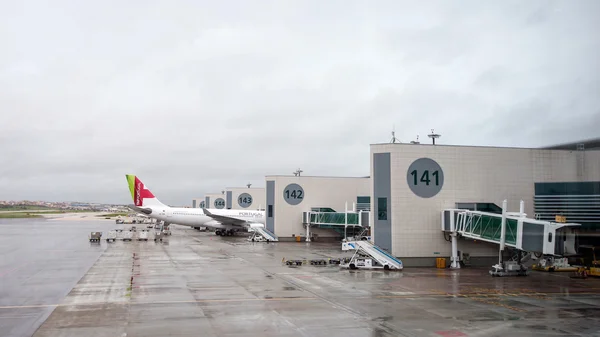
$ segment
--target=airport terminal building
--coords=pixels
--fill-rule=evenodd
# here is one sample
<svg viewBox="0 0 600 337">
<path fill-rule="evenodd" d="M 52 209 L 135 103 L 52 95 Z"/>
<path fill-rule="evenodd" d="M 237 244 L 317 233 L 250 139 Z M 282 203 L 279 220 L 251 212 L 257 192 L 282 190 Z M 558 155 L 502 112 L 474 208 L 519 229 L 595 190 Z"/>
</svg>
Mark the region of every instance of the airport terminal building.
<svg viewBox="0 0 600 337">
<path fill-rule="evenodd" d="M 450 255 L 451 245 L 441 229 L 443 211 L 447 209 L 464 209 L 494 212 L 507 200 L 509 211 L 519 211 L 519 202 L 523 200 L 527 217 L 547 221 L 555 221 L 556 215 L 564 216 L 567 222 L 582 224 L 580 230 L 588 232 L 600 229 L 600 148 L 587 149 L 583 146 L 568 148 L 546 148 L 542 149 L 410 144 L 373 144 L 371 148 L 371 166 L 372 188 L 371 212 L 374 243 L 403 259 L 407 265 L 430 265 L 435 257 L 446 257 Z M 474 240 L 460 240 L 460 252 L 468 253 L 473 260 L 489 257 L 492 262 L 498 255 L 498 244 Z"/>
<path fill-rule="evenodd" d="M 502 201 L 507 200 L 508 211 L 518 212 L 523 200 L 525 217 L 537 221 L 539 231 L 514 221 L 515 241 L 522 245 L 531 244 L 532 238 L 542 240 L 544 224 L 554 223 L 558 217 L 578 228 L 582 242 L 588 243 L 596 232 L 600 231 L 600 140 L 591 140 L 543 148 L 519 148 L 390 143 L 370 145 L 370 175 L 362 177 L 335 177 L 272 175 L 265 177 L 265 188 L 249 189 L 226 189 L 223 194 L 208 194 L 203 201 L 212 208 L 244 208 L 238 201 L 250 195 L 253 200 L 252 209 L 259 206 L 254 203 L 261 198 L 266 214 L 265 227 L 282 241 L 316 241 L 336 240 L 361 233 L 369 237 L 374 244 L 402 259 L 406 266 L 433 266 L 437 257 L 448 257 L 452 255 L 447 210 L 457 209 L 498 214 L 496 219 L 488 219 L 489 225 L 499 223 Z M 495 240 L 475 239 L 473 235 L 468 238 L 462 237 L 458 242 L 458 250 L 474 264 L 488 265 L 498 258 L 498 244 Z M 488 226 L 486 230 L 498 232 L 498 228 Z"/>
<path fill-rule="evenodd" d="M 233 187 L 225 188 L 225 208 L 230 209 L 265 210 L 266 205 L 265 202 L 265 188 L 259 187 L 251 187 Z"/>
<path fill-rule="evenodd" d="M 207 194 L 202 198 L 196 198 L 192 199 L 192 208 L 199 208 L 232 209 L 265 210 L 265 188 L 246 186 L 248 187 L 230 187 L 226 188 L 220 193 L 211 193 Z"/>
<path fill-rule="evenodd" d="M 362 204 L 364 210 L 368 210 L 370 201 L 370 177 L 329 177 L 307 176 L 266 176 L 266 200 L 267 204 L 266 217 L 266 228 L 277 235 L 280 241 L 293 240 L 319 239 L 324 240 L 341 238 L 344 234 L 344 224 L 349 223 L 355 227 L 362 225 L 368 227 L 368 213 L 364 213 L 365 217 L 360 217 Z M 345 209 L 351 210 L 350 214 L 346 215 Z"/>
</svg>

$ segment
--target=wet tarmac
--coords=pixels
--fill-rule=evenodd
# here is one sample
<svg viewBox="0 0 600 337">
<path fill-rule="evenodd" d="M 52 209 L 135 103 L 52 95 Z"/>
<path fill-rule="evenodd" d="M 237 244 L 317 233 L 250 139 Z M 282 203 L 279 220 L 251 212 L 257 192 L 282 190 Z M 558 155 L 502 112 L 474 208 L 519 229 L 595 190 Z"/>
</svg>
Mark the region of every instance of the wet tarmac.
<svg viewBox="0 0 600 337">
<path fill-rule="evenodd" d="M 31 336 L 50 314 L 54 308 L 54 304 L 61 302 L 106 249 L 106 244 L 92 245 L 86 240 L 90 231 L 112 228 L 116 224 L 100 220 L 68 221 L 38 219 L 0 219 L 0 336 L 7 337 Z"/>
<path fill-rule="evenodd" d="M 26 315 L 41 309 L 54 311 L 35 333 L 35 337 L 66 336 L 408 336 L 600 336 L 600 280 L 571 280 L 567 274 L 533 272 L 529 277 L 507 278 L 491 278 L 485 269 L 439 270 L 427 268 L 412 268 L 399 272 L 341 270 L 333 265 L 292 267 L 282 264 L 282 259 L 308 259 L 347 256 L 350 252 L 341 252 L 339 244 L 311 243 L 249 243 L 242 237 L 221 237 L 173 225 L 173 235 L 160 242 L 119 242 L 92 248 L 84 236 L 77 239 L 93 254 L 101 254 L 95 263 L 68 295 L 51 304 L 48 299 L 43 303 L 14 300 L 0 309 L 0 318 Z"/>
</svg>

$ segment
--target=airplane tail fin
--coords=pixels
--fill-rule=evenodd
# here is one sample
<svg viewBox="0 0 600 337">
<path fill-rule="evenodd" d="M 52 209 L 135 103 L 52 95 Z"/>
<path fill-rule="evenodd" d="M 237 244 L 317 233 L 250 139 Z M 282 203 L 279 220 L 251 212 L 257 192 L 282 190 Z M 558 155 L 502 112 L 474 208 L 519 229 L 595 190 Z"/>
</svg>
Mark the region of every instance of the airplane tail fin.
<svg viewBox="0 0 600 337">
<path fill-rule="evenodd" d="M 126 176 L 131 194 L 135 206 L 141 207 L 154 206 L 166 206 L 159 201 L 137 176 L 127 174 Z"/>
</svg>

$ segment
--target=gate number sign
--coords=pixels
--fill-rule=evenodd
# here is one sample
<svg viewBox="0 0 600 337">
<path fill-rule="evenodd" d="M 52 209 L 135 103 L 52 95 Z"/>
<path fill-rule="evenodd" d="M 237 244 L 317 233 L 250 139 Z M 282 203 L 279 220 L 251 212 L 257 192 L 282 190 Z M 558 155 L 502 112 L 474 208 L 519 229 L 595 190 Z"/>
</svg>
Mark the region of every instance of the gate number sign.
<svg viewBox="0 0 600 337">
<path fill-rule="evenodd" d="M 304 197 L 304 191 L 303 189 L 300 185 L 293 183 L 286 186 L 283 192 L 283 197 L 286 202 L 291 205 L 297 205 L 303 201 Z"/>
<path fill-rule="evenodd" d="M 407 183 L 412 192 L 416 195 L 423 198 L 429 198 L 435 196 L 441 191 L 444 181 L 444 177 L 442 169 L 437 162 L 429 158 L 421 158 L 414 161 L 409 167 L 407 171 Z"/>
<path fill-rule="evenodd" d="M 252 201 L 252 196 L 248 193 L 243 193 L 239 195 L 238 200 L 239 207 L 246 208 L 252 205 L 253 199 Z"/>
<path fill-rule="evenodd" d="M 220 209 L 224 208 L 225 206 L 225 200 L 223 198 L 219 198 L 215 200 L 214 203 L 215 208 Z"/>
</svg>

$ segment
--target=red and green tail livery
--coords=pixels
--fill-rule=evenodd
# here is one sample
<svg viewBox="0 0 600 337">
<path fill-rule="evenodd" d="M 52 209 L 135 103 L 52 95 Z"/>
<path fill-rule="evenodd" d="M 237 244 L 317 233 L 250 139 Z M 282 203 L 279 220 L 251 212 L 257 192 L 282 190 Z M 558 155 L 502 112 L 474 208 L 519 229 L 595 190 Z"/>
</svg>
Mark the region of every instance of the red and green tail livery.
<svg viewBox="0 0 600 337">
<path fill-rule="evenodd" d="M 134 175 L 126 175 L 129 187 L 135 206 L 144 206 L 144 199 L 155 199 L 155 197 L 150 190 L 147 189 L 141 181 Z"/>
</svg>

